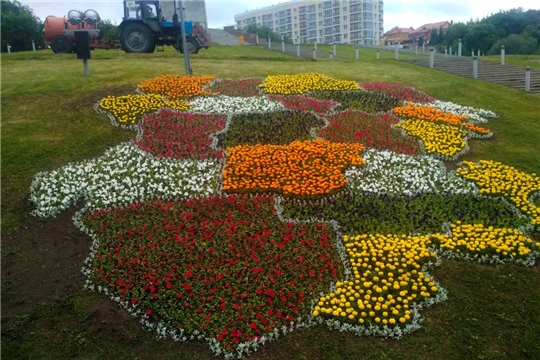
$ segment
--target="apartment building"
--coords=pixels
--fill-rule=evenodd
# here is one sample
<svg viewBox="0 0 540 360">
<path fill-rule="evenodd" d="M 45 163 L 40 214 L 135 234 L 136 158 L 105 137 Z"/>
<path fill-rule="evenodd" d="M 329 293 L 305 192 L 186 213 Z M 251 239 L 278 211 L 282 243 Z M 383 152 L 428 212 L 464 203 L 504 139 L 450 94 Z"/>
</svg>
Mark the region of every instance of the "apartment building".
<svg viewBox="0 0 540 360">
<path fill-rule="evenodd" d="M 383 0 L 294 0 L 285 3 L 246 12 L 235 16 L 236 27 L 242 30 L 245 26 L 255 23 L 268 26 L 276 33 L 286 35 L 292 39 L 294 43 L 331 43 L 379 45 L 384 35 L 383 23 Z"/>
</svg>

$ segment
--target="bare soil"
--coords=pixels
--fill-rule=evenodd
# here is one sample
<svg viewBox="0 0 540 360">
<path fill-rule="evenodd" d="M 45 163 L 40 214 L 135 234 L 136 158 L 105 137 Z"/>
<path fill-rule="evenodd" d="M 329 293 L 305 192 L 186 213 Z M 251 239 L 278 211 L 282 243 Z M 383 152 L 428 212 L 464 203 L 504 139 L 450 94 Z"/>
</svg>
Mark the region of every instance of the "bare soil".
<svg viewBox="0 0 540 360">
<path fill-rule="evenodd" d="M 61 298 L 67 293 L 83 287 L 84 280 L 81 270 L 84 259 L 88 256 L 91 242 L 90 238 L 75 227 L 71 219 L 77 209 L 73 209 L 52 219 L 44 221 L 35 220 L 29 221 L 26 225 L 2 235 L 1 291 L 2 329 L 8 329 L 13 326 L 16 316 L 27 313 L 37 304 Z"/>
</svg>

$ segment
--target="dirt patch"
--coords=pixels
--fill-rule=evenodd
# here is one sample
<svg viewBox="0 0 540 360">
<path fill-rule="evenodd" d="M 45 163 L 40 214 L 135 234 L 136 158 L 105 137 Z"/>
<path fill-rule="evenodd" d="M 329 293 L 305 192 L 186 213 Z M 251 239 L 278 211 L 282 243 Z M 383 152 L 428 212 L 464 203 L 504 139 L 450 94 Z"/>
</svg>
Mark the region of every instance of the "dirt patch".
<svg viewBox="0 0 540 360">
<path fill-rule="evenodd" d="M 73 209 L 67 212 L 47 221 L 30 220 L 28 226 L 21 227 L 10 232 L 2 234 L 2 253 L 1 276 L 2 286 L 1 290 L 2 328 L 10 328 L 13 324 L 16 316 L 27 313 L 38 303 L 46 302 L 63 297 L 67 293 L 82 287 L 84 279 L 81 270 L 84 259 L 88 256 L 91 242 L 91 238 L 82 233 L 74 226 L 71 218 L 77 210 Z"/>
<path fill-rule="evenodd" d="M 121 86 L 112 86 L 100 88 L 100 89 L 79 97 L 77 97 L 69 101 L 62 104 L 62 108 L 77 111 L 82 110 L 86 110 L 93 107 L 95 103 L 104 98 L 108 96 L 115 96 L 132 95 L 136 94 L 136 87 L 132 85 L 123 85 Z"/>
</svg>

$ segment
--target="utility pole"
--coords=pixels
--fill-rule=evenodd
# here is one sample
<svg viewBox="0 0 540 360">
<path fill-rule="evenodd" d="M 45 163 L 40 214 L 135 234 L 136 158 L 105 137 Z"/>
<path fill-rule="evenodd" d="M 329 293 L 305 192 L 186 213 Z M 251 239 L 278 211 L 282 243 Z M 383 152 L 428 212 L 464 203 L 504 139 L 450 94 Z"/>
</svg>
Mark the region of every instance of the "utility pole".
<svg viewBox="0 0 540 360">
<path fill-rule="evenodd" d="M 191 70 L 189 58 L 189 55 L 187 47 L 186 32 L 185 25 L 184 8 L 182 0 L 179 0 L 180 8 L 181 33 L 182 39 L 182 44 L 184 59 L 186 75 L 191 75 Z M 176 8 L 176 3 L 175 5 L 175 10 Z"/>
</svg>

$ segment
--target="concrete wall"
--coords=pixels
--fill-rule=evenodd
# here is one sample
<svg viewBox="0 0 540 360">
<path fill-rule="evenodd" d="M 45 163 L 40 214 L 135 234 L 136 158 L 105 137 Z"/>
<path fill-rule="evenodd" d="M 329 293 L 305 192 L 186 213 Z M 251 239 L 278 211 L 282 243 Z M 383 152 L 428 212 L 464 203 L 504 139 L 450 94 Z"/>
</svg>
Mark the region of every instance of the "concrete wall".
<svg viewBox="0 0 540 360">
<path fill-rule="evenodd" d="M 184 0 L 183 2 L 185 9 L 185 15 L 187 21 L 192 21 L 201 23 L 205 28 L 208 28 L 205 0 Z M 160 3 L 162 10 L 166 13 L 173 13 L 174 4 L 174 0 L 161 0 Z M 177 0 L 176 3 L 178 8 L 180 2 Z M 172 19 L 165 19 L 169 21 L 172 21 Z"/>
</svg>

